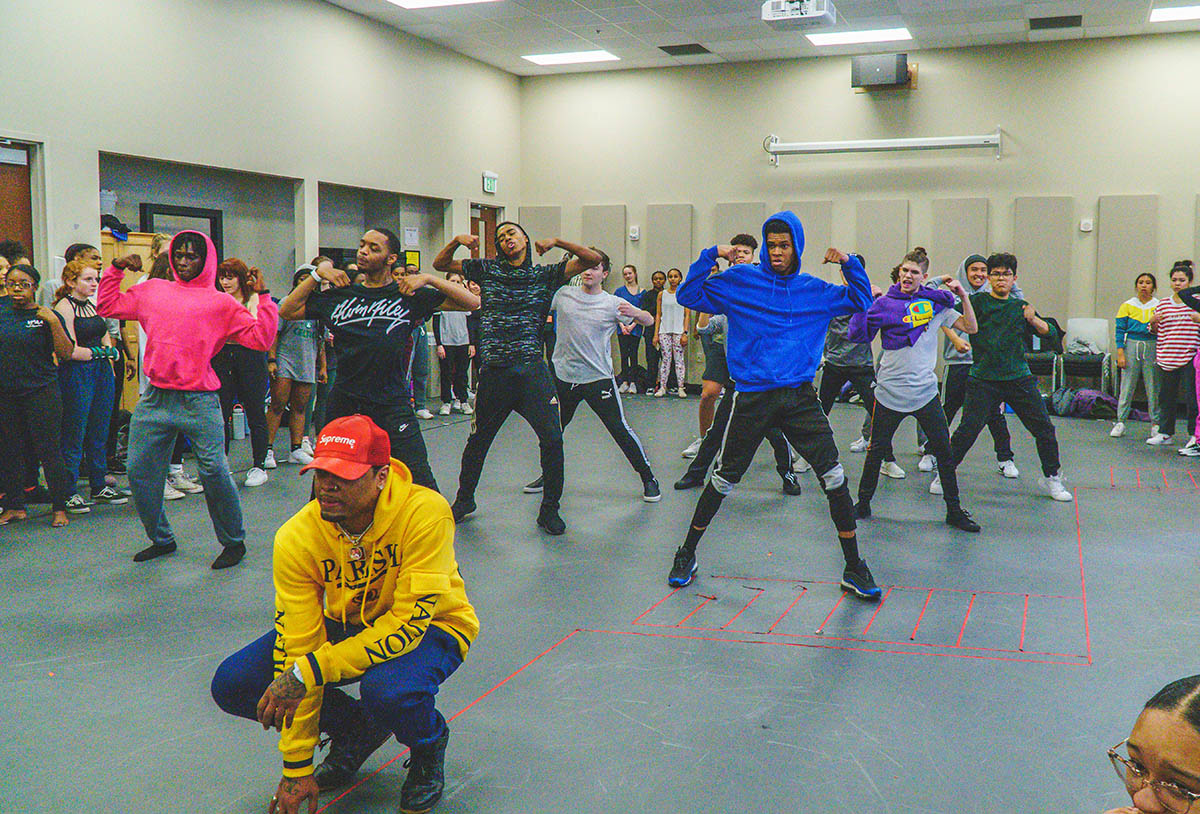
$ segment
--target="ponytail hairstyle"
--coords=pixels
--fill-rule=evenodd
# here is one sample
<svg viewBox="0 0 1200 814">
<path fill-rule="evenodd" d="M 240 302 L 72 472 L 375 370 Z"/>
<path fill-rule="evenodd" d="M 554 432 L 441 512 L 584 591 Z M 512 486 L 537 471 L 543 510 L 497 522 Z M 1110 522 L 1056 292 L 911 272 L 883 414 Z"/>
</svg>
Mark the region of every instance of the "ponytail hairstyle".
<svg viewBox="0 0 1200 814">
<path fill-rule="evenodd" d="M 1189 259 L 1177 260 L 1173 265 L 1169 276 L 1173 276 L 1174 273 L 1179 272 L 1184 273 L 1190 283 L 1194 278 L 1194 268 L 1193 261 Z"/>
<path fill-rule="evenodd" d="M 54 303 L 56 304 L 68 295 L 73 289 L 83 269 L 81 262 L 74 259 L 67 263 L 62 272 L 62 284 L 56 291 L 54 297 Z"/>
<path fill-rule="evenodd" d="M 927 251 L 924 247 L 918 246 L 905 255 L 902 262 L 912 262 L 920 266 L 923 273 L 928 273 L 930 261 Z"/>
</svg>

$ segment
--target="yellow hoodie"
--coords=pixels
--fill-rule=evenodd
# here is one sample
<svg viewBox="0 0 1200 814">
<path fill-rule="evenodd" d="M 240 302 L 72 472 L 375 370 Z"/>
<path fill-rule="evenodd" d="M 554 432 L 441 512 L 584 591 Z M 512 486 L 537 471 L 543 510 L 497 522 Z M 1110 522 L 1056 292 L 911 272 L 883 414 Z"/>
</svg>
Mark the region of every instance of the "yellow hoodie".
<svg viewBox="0 0 1200 814">
<path fill-rule="evenodd" d="M 276 604 L 275 675 L 298 663 L 308 690 L 291 724 L 281 734 L 279 748 L 283 755 L 285 776 L 305 776 L 313 772 L 313 754 L 319 739 L 319 717 L 324 685 L 360 676 L 373 665 L 393 659 L 417 647 L 430 623 L 456 636 L 463 657 L 479 630 L 478 619 L 467 597 L 453 551 L 454 523 L 448 503 L 437 492 L 412 484 L 408 468 L 392 458 L 389 477 L 376 505 L 373 524 L 360 543 L 366 556 L 356 561 L 350 559 L 351 542 L 331 523 L 322 519 L 317 501 L 312 501 L 283 525 L 275 536 L 273 563 Z M 335 645 L 327 640 L 324 618 L 366 628 Z"/>
</svg>

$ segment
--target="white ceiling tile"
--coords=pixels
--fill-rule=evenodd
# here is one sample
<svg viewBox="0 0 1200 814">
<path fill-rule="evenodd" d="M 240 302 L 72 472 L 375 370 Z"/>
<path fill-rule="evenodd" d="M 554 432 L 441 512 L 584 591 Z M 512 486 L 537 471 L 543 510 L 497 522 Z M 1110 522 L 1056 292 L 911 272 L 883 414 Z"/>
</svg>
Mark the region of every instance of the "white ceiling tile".
<svg viewBox="0 0 1200 814">
<path fill-rule="evenodd" d="M 638 4 L 637 6 L 625 6 L 597 11 L 598 15 L 606 20 L 615 24 L 662 20 L 663 18 L 654 11 Z"/>
<path fill-rule="evenodd" d="M 967 32 L 970 36 L 991 35 L 1024 34 L 1027 30 L 1027 22 L 1023 20 L 1002 20 L 998 21 L 983 21 L 966 24 Z"/>
</svg>

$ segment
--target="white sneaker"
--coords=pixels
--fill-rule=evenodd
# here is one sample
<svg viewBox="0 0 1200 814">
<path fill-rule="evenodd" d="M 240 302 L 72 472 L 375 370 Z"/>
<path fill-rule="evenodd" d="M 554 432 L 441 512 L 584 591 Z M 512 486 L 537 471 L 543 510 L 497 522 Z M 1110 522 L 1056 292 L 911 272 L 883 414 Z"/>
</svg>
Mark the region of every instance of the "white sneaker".
<svg viewBox="0 0 1200 814">
<path fill-rule="evenodd" d="M 1179 455 L 1190 457 L 1200 457 L 1200 444 L 1198 444 L 1195 437 L 1191 437 L 1185 445 L 1177 450 Z"/>
<path fill-rule="evenodd" d="M 622 382 L 618 388 L 618 392 L 623 394 L 628 392 L 629 382 Z"/>
<path fill-rule="evenodd" d="M 930 454 L 923 454 L 918 464 L 918 469 L 922 472 L 931 472 L 935 470 L 937 466 L 935 457 Z"/>
<path fill-rule="evenodd" d="M 1053 500 L 1063 502 L 1069 502 L 1073 500 L 1072 494 L 1066 489 L 1062 482 L 1060 474 L 1048 477 L 1042 477 L 1038 479 L 1039 486 L 1045 490 Z"/>
<path fill-rule="evenodd" d="M 273 469 L 277 468 L 277 462 L 274 450 L 269 448 L 265 457 L 263 468 L 266 469 Z"/>
<path fill-rule="evenodd" d="M 1007 460 L 998 462 L 998 471 L 1006 478 L 1014 479 L 1019 477 L 1019 471 L 1013 460 Z"/>
<path fill-rule="evenodd" d="M 677 393 L 679 398 L 687 398 L 687 393 L 685 387 L 679 386 Z"/>
<path fill-rule="evenodd" d="M 812 469 L 806 460 L 800 456 L 796 456 L 793 462 L 792 471 L 799 474 L 806 473 Z"/>
<path fill-rule="evenodd" d="M 439 409 L 439 415 L 443 416 L 447 416 L 451 414 L 452 409 L 452 405 L 449 403 L 443 403 Z"/>
<path fill-rule="evenodd" d="M 659 387 L 653 394 L 655 398 L 661 398 L 665 396 L 666 392 L 665 388 Z"/>
<path fill-rule="evenodd" d="M 462 403 L 459 399 L 454 399 L 451 404 L 451 412 L 456 411 L 461 412 L 462 407 Z"/>
<path fill-rule="evenodd" d="M 174 488 L 168 480 L 164 485 L 164 500 L 170 501 L 185 498 L 185 493 Z"/>
<path fill-rule="evenodd" d="M 1146 444 L 1158 446 L 1172 443 L 1172 436 L 1164 434 L 1160 432 L 1155 432 L 1147 439 Z"/>
<path fill-rule="evenodd" d="M 869 441 L 862 437 L 860 437 L 849 445 L 850 451 L 854 453 L 861 453 L 867 451 L 869 445 Z"/>
<path fill-rule="evenodd" d="M 290 453 L 287 462 L 290 464 L 298 464 L 302 466 L 306 465 L 312 462 L 314 456 L 305 452 L 302 447 L 294 450 Z"/>
<path fill-rule="evenodd" d="M 703 438 L 697 438 L 682 451 L 681 457 L 686 458 L 695 458 L 699 451 Z"/>
<path fill-rule="evenodd" d="M 1114 425 L 1110 433 L 1111 438 L 1121 437 L 1125 434 L 1126 428 L 1123 422 L 1118 421 Z"/>
<path fill-rule="evenodd" d="M 428 420 L 434 418 L 433 413 L 426 408 L 422 408 L 415 412 L 416 416 L 422 419 Z"/>
<path fill-rule="evenodd" d="M 462 402 L 460 407 L 461 413 L 465 415 L 469 415 L 473 413 L 474 409 L 470 402 Z"/>
<path fill-rule="evenodd" d="M 314 454 L 314 448 L 312 442 L 308 436 L 304 436 L 301 443 L 301 447 L 307 454 L 312 455 Z"/>
<path fill-rule="evenodd" d="M 1153 424 L 1151 428 L 1151 435 L 1154 435 L 1159 433 L 1159 425 L 1157 424 Z"/>
<path fill-rule="evenodd" d="M 932 481 L 929 487 L 929 493 L 932 495 L 943 495 L 943 488 L 940 479 L 940 475 L 937 475 Z"/>
<path fill-rule="evenodd" d="M 265 484 L 268 480 L 268 475 L 263 469 L 255 467 L 248 470 L 244 483 L 246 487 L 256 487 Z"/>
<path fill-rule="evenodd" d="M 907 476 L 905 472 L 895 461 L 884 461 L 880 467 L 880 473 L 890 478 L 897 479 L 903 479 Z"/>
<path fill-rule="evenodd" d="M 191 479 L 182 471 L 169 473 L 167 481 L 170 486 L 175 490 L 184 493 L 196 494 L 204 492 L 204 487 L 199 483 Z"/>
</svg>

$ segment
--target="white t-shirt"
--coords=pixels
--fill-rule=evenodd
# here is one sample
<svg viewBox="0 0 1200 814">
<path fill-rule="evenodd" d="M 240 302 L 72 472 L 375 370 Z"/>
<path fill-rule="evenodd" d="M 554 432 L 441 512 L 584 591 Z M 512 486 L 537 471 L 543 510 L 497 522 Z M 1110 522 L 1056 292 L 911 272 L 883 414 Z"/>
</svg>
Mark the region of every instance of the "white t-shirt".
<svg viewBox="0 0 1200 814">
<path fill-rule="evenodd" d="M 619 314 L 621 299 L 606 292 L 588 294 L 581 288 L 565 286 L 559 288 L 552 301 L 551 309 L 556 311 L 556 342 L 552 359 L 557 377 L 568 384 L 583 384 L 613 377 L 611 339 L 621 323 L 629 324 L 633 321 Z"/>
<path fill-rule="evenodd" d="M 951 308 L 946 308 L 934 316 L 927 324 L 926 329 L 912 346 L 894 350 L 884 349 L 881 354 L 876 376 L 875 397 L 884 406 L 897 412 L 912 413 L 927 404 L 938 395 L 938 381 L 935 371 L 941 327 L 952 325 L 962 314 Z"/>
</svg>

